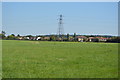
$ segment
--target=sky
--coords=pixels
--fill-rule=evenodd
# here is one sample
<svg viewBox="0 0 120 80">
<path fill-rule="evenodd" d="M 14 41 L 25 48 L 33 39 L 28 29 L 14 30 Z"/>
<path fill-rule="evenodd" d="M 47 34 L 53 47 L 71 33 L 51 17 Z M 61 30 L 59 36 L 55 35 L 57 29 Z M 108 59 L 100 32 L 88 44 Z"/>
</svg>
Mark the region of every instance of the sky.
<svg viewBox="0 0 120 80">
<path fill-rule="evenodd" d="M 60 14 L 64 15 L 63 20 L 64 24 L 63 25 L 65 34 L 68 33 L 72 34 L 75 33 L 83 35 L 118 35 L 118 3 L 116 2 L 3 2 L 2 5 L 2 21 L 3 29 L 6 33 L 8 35 L 13 34 L 18 35 L 16 34 L 25 35 L 31 35 L 50 34 L 56 34 L 58 30 L 58 19 Z"/>
</svg>

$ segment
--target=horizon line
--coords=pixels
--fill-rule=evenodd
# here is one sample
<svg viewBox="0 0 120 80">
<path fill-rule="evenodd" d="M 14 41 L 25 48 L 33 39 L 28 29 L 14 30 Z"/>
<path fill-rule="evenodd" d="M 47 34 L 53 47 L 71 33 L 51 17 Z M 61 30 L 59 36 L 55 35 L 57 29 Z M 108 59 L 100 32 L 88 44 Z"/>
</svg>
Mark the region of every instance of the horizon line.
<svg viewBox="0 0 120 80">
<path fill-rule="evenodd" d="M 102 36 L 120 36 L 118 35 L 106 34 L 80 34 L 76 33 L 76 35 L 90 35 L 97 36 L 95 35 Z M 45 35 L 59 35 L 55 33 L 54 34 L 52 33 L 50 34 L 35 34 L 37 35 L 30 34 L 26 34 L 24 35 L 18 34 L 22 36 L 32 35 L 34 36 Z M 66 33 L 62 35 L 68 35 L 66 34 L 73 35 L 74 35 L 74 33 Z M 17 35 L 19 35 L 14 33 L 13 33 L 9 34 L 7 34 L 7 36 L 12 34 Z"/>
</svg>

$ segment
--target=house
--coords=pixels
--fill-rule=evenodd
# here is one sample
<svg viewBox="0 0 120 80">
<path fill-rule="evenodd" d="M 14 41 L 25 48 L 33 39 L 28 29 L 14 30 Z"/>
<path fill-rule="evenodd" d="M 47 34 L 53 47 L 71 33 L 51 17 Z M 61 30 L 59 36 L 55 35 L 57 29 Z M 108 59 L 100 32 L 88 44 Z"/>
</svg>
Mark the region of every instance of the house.
<svg viewBox="0 0 120 80">
<path fill-rule="evenodd" d="M 58 41 L 62 41 L 64 40 L 60 37 L 57 37 L 56 40 Z"/>
<path fill-rule="evenodd" d="M 33 40 L 33 37 L 27 37 L 28 40 Z"/>
<path fill-rule="evenodd" d="M 75 38 L 71 37 L 70 36 L 69 41 L 74 41 L 74 39 Z"/>
<path fill-rule="evenodd" d="M 99 37 L 95 37 L 101 42 L 105 42 L 110 38 Z"/>
<path fill-rule="evenodd" d="M 94 37 L 90 37 L 89 36 L 88 41 L 93 42 L 98 42 L 99 41 L 98 38 Z"/>
<path fill-rule="evenodd" d="M 36 37 L 36 40 L 41 40 L 41 37 Z"/>
<path fill-rule="evenodd" d="M 50 40 L 50 37 L 45 37 L 42 39 L 46 40 Z"/>
<path fill-rule="evenodd" d="M 83 42 L 87 40 L 87 37 L 83 36 L 78 36 L 76 37 L 77 41 L 82 42 Z"/>
<path fill-rule="evenodd" d="M 21 36 L 17 38 L 19 39 L 17 40 L 23 40 L 23 37 Z"/>
<path fill-rule="evenodd" d="M 24 39 L 27 40 L 36 40 L 36 37 L 32 36 L 29 37 L 29 36 L 26 37 L 25 35 Z"/>
</svg>

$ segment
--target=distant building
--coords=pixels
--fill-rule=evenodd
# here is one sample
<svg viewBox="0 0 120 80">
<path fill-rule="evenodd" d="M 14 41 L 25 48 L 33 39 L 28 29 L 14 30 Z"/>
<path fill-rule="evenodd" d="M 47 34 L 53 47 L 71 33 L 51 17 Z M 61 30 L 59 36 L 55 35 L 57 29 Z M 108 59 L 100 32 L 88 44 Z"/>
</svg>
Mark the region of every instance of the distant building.
<svg viewBox="0 0 120 80">
<path fill-rule="evenodd" d="M 99 41 L 100 42 L 105 42 L 109 39 L 111 38 L 98 37 L 96 37 Z"/>
<path fill-rule="evenodd" d="M 41 40 L 41 37 L 36 37 L 36 40 Z"/>
<path fill-rule="evenodd" d="M 45 37 L 42 39 L 46 40 L 50 40 L 50 37 Z"/>
<path fill-rule="evenodd" d="M 19 39 L 17 40 L 21 40 L 25 39 L 21 36 L 17 38 Z"/>
<path fill-rule="evenodd" d="M 71 37 L 70 36 L 69 41 L 74 41 L 74 39 L 75 38 Z"/>
<path fill-rule="evenodd" d="M 76 37 L 77 41 L 82 42 L 83 42 L 87 40 L 87 37 L 83 36 L 78 36 Z"/>
<path fill-rule="evenodd" d="M 88 40 L 90 42 L 98 42 L 99 40 L 95 37 L 89 37 Z"/>
<path fill-rule="evenodd" d="M 61 41 L 64 40 L 60 37 L 57 37 L 56 39 L 57 41 Z"/>
</svg>

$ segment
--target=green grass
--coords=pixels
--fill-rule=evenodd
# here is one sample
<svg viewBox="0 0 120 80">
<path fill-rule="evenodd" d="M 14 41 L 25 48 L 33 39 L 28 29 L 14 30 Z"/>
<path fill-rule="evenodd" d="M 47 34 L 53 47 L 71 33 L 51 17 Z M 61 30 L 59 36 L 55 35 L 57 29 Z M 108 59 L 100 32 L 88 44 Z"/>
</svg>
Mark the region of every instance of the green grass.
<svg viewBox="0 0 120 80">
<path fill-rule="evenodd" d="M 21 41 L 3 40 L 3 64 L 2 63 L 3 69 L 3 78 L 117 78 L 118 76 L 118 48 L 117 43 L 94 43 L 86 42 L 82 43 L 78 42 L 52 42 L 32 41 Z"/>
<path fill-rule="evenodd" d="M 2 40 L 0 40 L 0 80 L 2 79 Z"/>
</svg>

